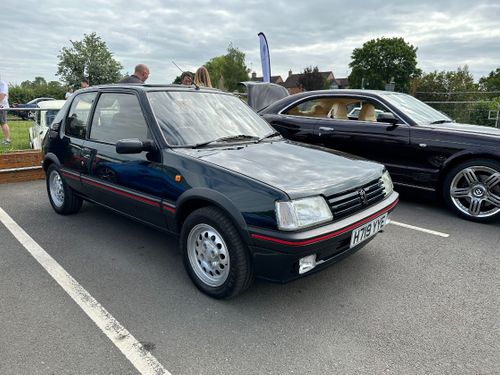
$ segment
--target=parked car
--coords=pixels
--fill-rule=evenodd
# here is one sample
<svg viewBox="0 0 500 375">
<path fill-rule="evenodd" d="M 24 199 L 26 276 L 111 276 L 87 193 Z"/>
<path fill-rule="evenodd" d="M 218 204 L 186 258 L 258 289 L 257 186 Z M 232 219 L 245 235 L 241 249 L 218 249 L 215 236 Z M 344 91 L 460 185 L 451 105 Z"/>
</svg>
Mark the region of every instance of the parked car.
<svg viewBox="0 0 500 375">
<path fill-rule="evenodd" d="M 280 282 L 292 280 L 323 268 L 358 250 L 383 228 L 398 199 L 389 175 L 382 164 L 340 156 L 335 152 L 286 140 L 250 108 L 234 95 L 211 89 L 198 89 L 193 86 L 125 85 L 93 86 L 73 94 L 57 115 L 44 139 L 43 158 L 49 201 L 56 212 L 63 215 L 77 213 L 84 200 L 99 204 L 139 221 L 179 236 L 185 268 L 194 283 L 201 291 L 215 298 L 235 296 L 248 287 L 254 277 Z"/>
<path fill-rule="evenodd" d="M 40 97 L 32 100 L 26 103 L 13 103 L 11 107 L 19 109 L 24 108 L 38 108 L 39 103 L 46 101 L 52 101 L 56 100 L 56 99 L 49 97 Z M 30 117 L 34 117 L 34 112 L 30 111 L 10 111 L 15 115 L 16 115 L 20 117 L 24 120 L 28 120 Z"/>
<path fill-rule="evenodd" d="M 64 104 L 66 100 L 53 100 L 49 101 L 43 101 L 38 103 L 38 107 L 42 109 L 34 113 L 33 125 L 29 129 L 30 144 L 31 148 L 36 149 L 41 149 L 43 139 L 47 131 L 49 126 L 52 122 L 55 117 Z"/>
<path fill-rule="evenodd" d="M 301 93 L 284 97 L 258 112 L 287 139 L 321 145 L 383 163 L 389 171 L 396 185 L 437 192 L 454 212 L 465 219 L 482 222 L 498 219 L 500 215 L 500 129 L 484 126 L 459 124 L 440 112 L 411 96 L 394 92 L 359 90 L 326 90 Z M 348 108 L 353 105 L 361 109 L 356 119 L 350 119 Z"/>
</svg>

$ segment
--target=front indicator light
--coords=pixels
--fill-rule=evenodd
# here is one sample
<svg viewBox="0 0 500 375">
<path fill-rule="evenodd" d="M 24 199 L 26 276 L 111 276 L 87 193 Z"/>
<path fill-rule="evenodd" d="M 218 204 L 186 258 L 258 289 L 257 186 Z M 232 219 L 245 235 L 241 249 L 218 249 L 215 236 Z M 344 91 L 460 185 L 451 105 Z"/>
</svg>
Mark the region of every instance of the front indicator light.
<svg viewBox="0 0 500 375">
<path fill-rule="evenodd" d="M 313 254 L 299 259 L 299 274 L 303 274 L 315 268 L 317 264 L 316 259 L 316 254 Z"/>
</svg>

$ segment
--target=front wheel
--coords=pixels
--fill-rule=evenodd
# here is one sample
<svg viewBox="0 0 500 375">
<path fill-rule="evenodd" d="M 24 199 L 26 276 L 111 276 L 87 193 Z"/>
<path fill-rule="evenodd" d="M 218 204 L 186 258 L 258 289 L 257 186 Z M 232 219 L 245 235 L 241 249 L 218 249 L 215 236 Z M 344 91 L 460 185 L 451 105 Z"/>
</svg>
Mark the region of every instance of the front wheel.
<svg viewBox="0 0 500 375">
<path fill-rule="evenodd" d="M 253 278 L 249 253 L 247 248 L 233 224 L 220 209 L 213 207 L 204 207 L 193 212 L 188 216 L 182 227 L 181 234 L 181 243 L 184 265 L 192 281 L 201 291 L 214 298 L 219 299 L 233 297 L 239 294 L 249 286 Z"/>
<path fill-rule="evenodd" d="M 451 169 L 444 181 L 443 189 L 444 199 L 448 206 L 460 216 L 466 219 L 479 222 L 488 222 L 500 217 L 500 163 L 494 160 L 482 159 L 475 159 L 463 163 Z"/>
</svg>

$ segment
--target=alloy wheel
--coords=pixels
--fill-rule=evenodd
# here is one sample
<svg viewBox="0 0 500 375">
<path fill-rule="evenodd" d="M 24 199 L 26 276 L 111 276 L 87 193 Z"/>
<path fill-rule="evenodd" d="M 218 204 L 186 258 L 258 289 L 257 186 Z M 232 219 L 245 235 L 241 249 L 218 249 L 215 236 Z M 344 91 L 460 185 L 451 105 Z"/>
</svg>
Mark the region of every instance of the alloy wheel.
<svg viewBox="0 0 500 375">
<path fill-rule="evenodd" d="M 64 187 L 62 179 L 59 173 L 54 169 L 49 176 L 49 189 L 51 198 L 54 205 L 60 208 L 64 205 L 64 197 L 65 199 Z"/>
<path fill-rule="evenodd" d="M 227 280 L 230 268 L 230 263 L 228 250 L 224 239 L 218 231 L 210 225 L 202 223 L 193 227 L 189 233 L 187 241 L 187 253 L 191 267 L 199 279 L 208 286 L 213 287 L 219 287 Z"/>
<path fill-rule="evenodd" d="M 477 165 L 479 166 L 469 166 L 459 171 L 454 177 L 450 185 L 450 196 L 452 202 L 458 210 L 467 215 L 478 218 L 487 218 L 495 215 L 500 212 L 500 172 L 490 167 Z"/>
</svg>

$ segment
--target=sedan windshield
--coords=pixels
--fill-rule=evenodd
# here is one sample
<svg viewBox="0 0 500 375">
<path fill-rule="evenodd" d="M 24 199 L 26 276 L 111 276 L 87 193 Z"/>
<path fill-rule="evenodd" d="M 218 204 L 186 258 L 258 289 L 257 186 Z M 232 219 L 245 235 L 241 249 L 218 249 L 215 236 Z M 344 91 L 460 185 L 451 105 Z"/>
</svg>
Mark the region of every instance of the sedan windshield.
<svg viewBox="0 0 500 375">
<path fill-rule="evenodd" d="M 389 102 L 395 107 L 402 111 L 416 123 L 421 125 L 428 124 L 436 124 L 450 122 L 454 122 L 449 117 L 417 99 L 409 95 L 398 93 L 382 93 L 383 98 Z"/>
<path fill-rule="evenodd" d="M 230 95 L 204 92 L 159 91 L 148 93 L 150 103 L 160 127 L 169 145 L 174 146 L 199 146 L 220 143 L 257 141 L 274 132 L 270 125 L 239 99 Z"/>
</svg>

